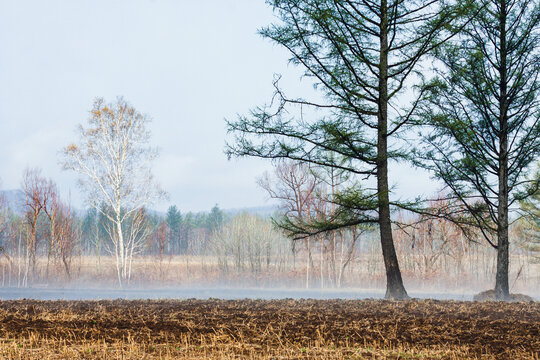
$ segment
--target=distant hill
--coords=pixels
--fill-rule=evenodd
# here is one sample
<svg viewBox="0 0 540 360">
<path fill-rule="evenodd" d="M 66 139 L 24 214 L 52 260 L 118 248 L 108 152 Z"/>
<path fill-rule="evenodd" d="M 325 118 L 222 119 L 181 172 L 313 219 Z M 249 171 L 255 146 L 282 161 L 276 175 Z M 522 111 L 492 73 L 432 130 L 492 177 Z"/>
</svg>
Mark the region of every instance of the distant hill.
<svg viewBox="0 0 540 360">
<path fill-rule="evenodd" d="M 221 209 L 227 216 L 233 216 L 242 213 L 247 213 L 253 215 L 257 215 L 266 218 L 268 218 L 276 214 L 279 209 L 277 205 L 266 205 L 268 206 L 249 207 L 243 208 Z M 23 190 L 0 190 L 0 196 L 4 196 L 8 207 L 14 212 L 21 215 L 24 211 L 25 205 L 25 198 Z M 163 217 L 166 216 L 166 212 L 159 211 L 151 209 L 148 209 L 149 213 Z M 81 210 L 76 212 L 84 216 L 85 210 Z"/>
<path fill-rule="evenodd" d="M 277 205 L 271 205 L 267 206 L 249 207 L 245 208 L 223 209 L 224 213 L 230 216 L 233 216 L 242 213 L 247 213 L 253 215 L 257 215 L 263 217 L 268 218 L 276 214 L 279 209 Z"/>
</svg>

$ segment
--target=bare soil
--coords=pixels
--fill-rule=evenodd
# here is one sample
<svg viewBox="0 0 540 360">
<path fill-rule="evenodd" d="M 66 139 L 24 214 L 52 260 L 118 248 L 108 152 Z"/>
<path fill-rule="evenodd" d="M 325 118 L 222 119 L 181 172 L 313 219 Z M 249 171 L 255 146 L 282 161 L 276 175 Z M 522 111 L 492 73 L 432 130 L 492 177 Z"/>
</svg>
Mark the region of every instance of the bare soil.
<svg viewBox="0 0 540 360">
<path fill-rule="evenodd" d="M 323 358 L 327 359 L 348 358 L 441 358 L 456 359 L 461 358 L 538 359 L 540 355 L 540 302 L 509 303 L 414 300 L 397 302 L 380 300 L 227 300 L 196 300 L 130 301 L 126 300 L 100 301 L 38 301 L 32 300 L 0 301 L 0 353 L 3 358 L 93 358 L 269 358 Z"/>
</svg>

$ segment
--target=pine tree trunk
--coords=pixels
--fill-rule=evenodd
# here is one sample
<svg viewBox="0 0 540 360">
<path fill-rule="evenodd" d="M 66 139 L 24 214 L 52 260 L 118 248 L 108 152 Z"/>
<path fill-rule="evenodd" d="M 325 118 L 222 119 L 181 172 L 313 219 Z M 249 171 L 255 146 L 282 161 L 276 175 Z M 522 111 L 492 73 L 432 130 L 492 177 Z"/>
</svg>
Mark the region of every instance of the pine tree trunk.
<svg viewBox="0 0 540 360">
<path fill-rule="evenodd" d="M 506 134 L 501 138 L 500 147 L 500 154 L 499 179 L 498 207 L 497 242 L 497 261 L 496 276 L 495 291 L 497 300 L 507 300 L 509 297 L 509 230 L 508 207 L 508 197 L 507 150 L 507 136 Z"/>
<path fill-rule="evenodd" d="M 387 9 L 387 0 L 381 1 L 381 14 L 379 80 L 379 96 L 377 154 L 377 181 L 379 216 L 379 221 L 381 244 L 385 266 L 387 281 L 385 298 L 390 299 L 404 299 L 409 298 L 404 287 L 393 240 L 390 213 L 389 197 L 388 174 L 388 159 L 387 155 L 388 139 L 387 135 L 388 107 L 388 36 Z"/>
<path fill-rule="evenodd" d="M 497 234 L 497 263 L 495 292 L 497 300 L 507 300 L 509 297 L 509 283 L 508 278 L 509 266 L 508 201 L 508 124 L 507 113 L 508 109 L 507 96 L 507 60 L 506 25 L 507 5 L 505 0 L 501 0 L 501 6 L 500 29 L 500 59 L 501 63 L 500 72 L 499 124 L 500 126 L 499 149 L 498 195 Z"/>
</svg>

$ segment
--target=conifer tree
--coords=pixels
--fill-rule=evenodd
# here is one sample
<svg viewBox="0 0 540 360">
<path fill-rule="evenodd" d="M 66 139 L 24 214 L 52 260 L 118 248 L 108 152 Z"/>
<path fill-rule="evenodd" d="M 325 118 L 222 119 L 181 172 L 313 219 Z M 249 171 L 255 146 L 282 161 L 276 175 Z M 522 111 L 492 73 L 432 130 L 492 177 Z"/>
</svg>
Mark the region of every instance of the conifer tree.
<svg viewBox="0 0 540 360">
<path fill-rule="evenodd" d="M 271 105 L 254 109 L 251 114 L 228 122 L 228 129 L 237 136 L 226 151 L 229 156 L 252 156 L 273 159 L 285 158 L 347 171 L 358 179 L 372 178 L 376 183 L 375 189 L 366 191 L 354 186 L 335 199 L 341 199 L 339 217 L 329 226 L 329 230 L 366 223 L 378 223 L 387 278 L 386 298 L 408 298 L 403 283 L 392 237 L 390 189 L 388 175 L 389 160 L 402 160 L 406 154 L 392 140 L 407 127 L 418 104 L 416 99 L 406 111 L 399 110 L 398 99 L 410 83 L 419 63 L 424 56 L 452 35 L 448 30 L 464 19 L 463 12 L 474 8 L 474 1 L 392 0 L 273 0 L 268 1 L 281 21 L 262 29 L 260 34 L 288 50 L 291 55 L 290 62 L 305 69 L 305 77 L 312 80 L 323 96 L 323 100 L 288 98 L 276 83 L 276 97 L 278 101 Z M 307 224 L 297 224 L 299 235 L 308 235 L 325 229 L 314 229 Z M 288 115 L 295 104 L 302 109 L 298 116 Z"/>
<path fill-rule="evenodd" d="M 418 164 L 429 169 L 449 188 L 463 210 L 458 216 L 468 220 L 497 251 L 497 265 L 495 289 L 497 299 L 503 300 L 509 298 L 509 213 L 524 199 L 537 189 L 538 182 L 526 179 L 524 175 L 540 153 L 540 100 L 538 96 L 540 87 L 540 2 L 524 0 L 489 0 L 477 15 L 450 41 L 438 49 L 436 60 L 438 76 L 425 87 L 427 96 L 424 105 L 424 123 L 432 129 L 430 134 L 424 137 L 427 151 L 418 152 Z"/>
</svg>

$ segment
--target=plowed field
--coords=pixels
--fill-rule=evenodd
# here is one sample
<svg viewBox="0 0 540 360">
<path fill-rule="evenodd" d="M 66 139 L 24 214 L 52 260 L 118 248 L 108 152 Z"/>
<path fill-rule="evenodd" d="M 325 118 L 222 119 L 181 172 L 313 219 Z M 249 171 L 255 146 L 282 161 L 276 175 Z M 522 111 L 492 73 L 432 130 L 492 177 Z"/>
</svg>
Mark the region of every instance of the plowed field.
<svg viewBox="0 0 540 360">
<path fill-rule="evenodd" d="M 459 359 L 463 358 L 538 359 L 540 352 L 540 302 L 520 303 L 468 302 L 417 300 L 397 302 L 374 300 L 211 300 L 123 301 L 41 301 L 25 300 L 0 302 L 0 356 L 5 359 L 92 359 L 215 358 L 293 359 L 316 358 L 334 359 L 351 358 L 429 359 L 434 358 Z"/>
</svg>

